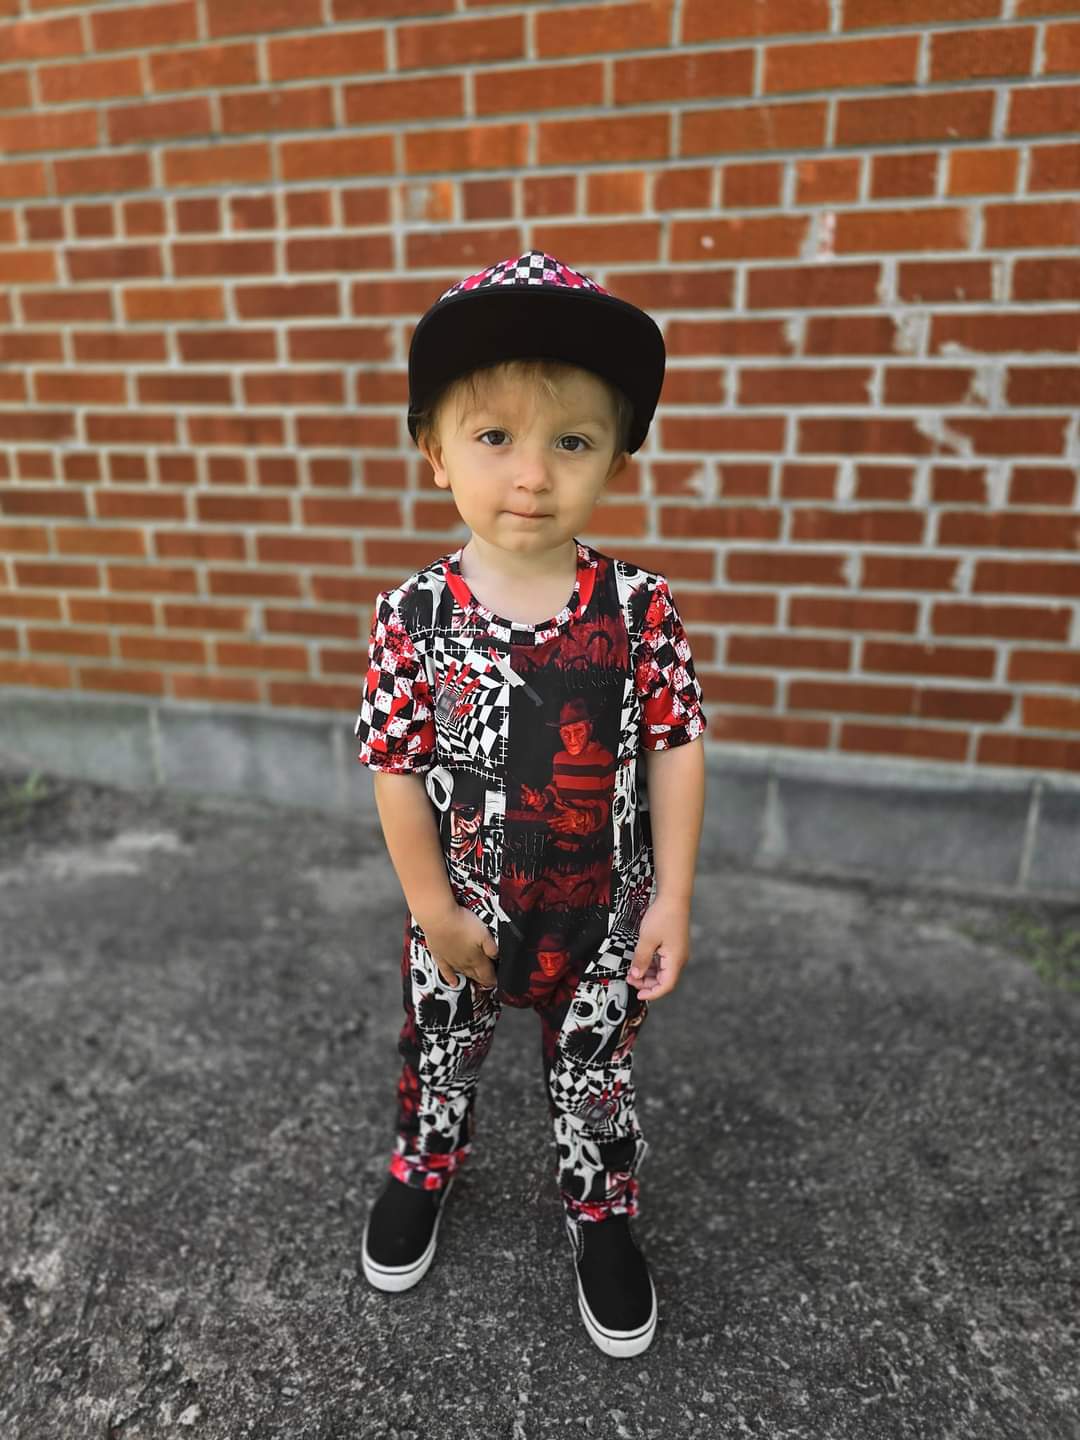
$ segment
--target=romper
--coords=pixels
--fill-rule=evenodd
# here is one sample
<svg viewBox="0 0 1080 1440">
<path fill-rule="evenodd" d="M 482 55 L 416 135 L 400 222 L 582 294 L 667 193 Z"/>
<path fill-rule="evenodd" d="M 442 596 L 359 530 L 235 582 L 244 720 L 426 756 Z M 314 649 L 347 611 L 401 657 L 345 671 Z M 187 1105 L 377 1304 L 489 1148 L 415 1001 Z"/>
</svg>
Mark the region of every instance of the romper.
<svg viewBox="0 0 1080 1440">
<path fill-rule="evenodd" d="M 625 980 L 654 883 L 643 752 L 689 743 L 706 729 L 700 691 L 685 633 L 665 577 L 614 559 L 578 541 L 576 583 L 567 605 L 552 620 L 533 625 L 504 620 L 477 602 L 460 571 L 460 547 L 376 599 L 364 693 L 356 726 L 360 761 L 373 769 L 422 776 L 437 818 L 452 894 L 484 922 L 498 941 L 497 985 L 487 990 L 461 976 L 456 987 L 443 980 L 414 916 L 406 916 L 402 968 L 405 1021 L 398 1044 L 404 1063 L 398 1086 L 398 1135 L 390 1172 L 408 1184 L 439 1190 L 472 1149 L 474 1089 L 502 1004 L 534 1008 L 540 1015 L 544 1072 L 554 1126 L 559 1188 L 568 1216 L 593 1220 L 637 1212 L 637 1170 L 647 1149 L 635 1113 L 630 1053 L 649 1006 Z"/>
</svg>

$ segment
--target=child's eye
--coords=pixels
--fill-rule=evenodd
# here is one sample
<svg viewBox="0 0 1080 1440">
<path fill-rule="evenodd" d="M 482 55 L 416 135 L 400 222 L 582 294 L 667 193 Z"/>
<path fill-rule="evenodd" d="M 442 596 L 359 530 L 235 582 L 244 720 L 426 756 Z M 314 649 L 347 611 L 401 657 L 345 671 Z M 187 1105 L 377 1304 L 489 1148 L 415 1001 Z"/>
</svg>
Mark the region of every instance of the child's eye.
<svg viewBox="0 0 1080 1440">
<path fill-rule="evenodd" d="M 581 449 L 588 449 L 588 443 L 584 437 L 576 435 L 561 436 L 558 443 L 561 447 L 565 441 L 575 442 L 575 448 L 571 449 L 568 453 L 581 453 Z"/>
<path fill-rule="evenodd" d="M 497 429 L 492 429 L 482 433 L 478 438 L 483 443 L 491 436 L 498 436 L 507 439 L 507 432 Z M 489 448 L 501 448 L 501 444 L 497 442 Z"/>
</svg>

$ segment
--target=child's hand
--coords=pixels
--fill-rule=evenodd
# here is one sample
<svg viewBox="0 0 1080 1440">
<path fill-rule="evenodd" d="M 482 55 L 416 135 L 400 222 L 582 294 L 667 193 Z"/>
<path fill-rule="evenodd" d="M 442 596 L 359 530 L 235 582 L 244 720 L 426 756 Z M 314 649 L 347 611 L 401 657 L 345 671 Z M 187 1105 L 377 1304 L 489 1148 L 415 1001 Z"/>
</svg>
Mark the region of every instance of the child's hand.
<svg viewBox="0 0 1080 1440">
<path fill-rule="evenodd" d="M 651 1001 L 672 992 L 689 957 L 689 904 L 658 899 L 646 910 L 641 923 L 639 938 L 627 982 L 637 990 L 640 999 Z"/>
<path fill-rule="evenodd" d="M 463 974 L 484 988 L 496 985 L 496 972 L 492 962 L 498 953 L 497 941 L 482 921 L 466 907 L 455 906 L 422 927 L 431 953 L 444 980 L 451 985 L 457 985 L 459 974 Z"/>
</svg>

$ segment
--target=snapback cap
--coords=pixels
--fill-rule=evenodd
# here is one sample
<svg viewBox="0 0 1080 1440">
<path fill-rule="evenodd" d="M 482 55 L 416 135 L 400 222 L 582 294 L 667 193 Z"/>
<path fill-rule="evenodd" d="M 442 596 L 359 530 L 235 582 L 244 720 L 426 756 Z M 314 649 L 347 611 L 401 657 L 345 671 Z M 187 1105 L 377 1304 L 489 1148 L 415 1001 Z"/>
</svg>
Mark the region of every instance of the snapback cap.
<svg viewBox="0 0 1080 1440">
<path fill-rule="evenodd" d="M 418 322 L 410 346 L 408 427 L 414 442 L 417 435 L 416 420 L 448 383 L 476 370 L 508 360 L 540 358 L 562 361 L 597 374 L 621 390 L 633 408 L 627 449 L 635 452 L 645 440 L 662 388 L 666 355 L 662 333 L 651 316 L 545 252 L 531 250 L 518 257 L 505 259 L 456 283 L 435 301 Z"/>
</svg>

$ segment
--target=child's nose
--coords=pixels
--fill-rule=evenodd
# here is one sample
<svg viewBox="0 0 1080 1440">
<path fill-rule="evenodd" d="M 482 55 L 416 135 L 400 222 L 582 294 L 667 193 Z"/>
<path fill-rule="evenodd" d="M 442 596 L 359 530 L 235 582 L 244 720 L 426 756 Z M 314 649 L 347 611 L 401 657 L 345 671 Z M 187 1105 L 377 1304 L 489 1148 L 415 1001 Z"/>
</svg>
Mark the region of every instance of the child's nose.
<svg viewBox="0 0 1080 1440">
<path fill-rule="evenodd" d="M 529 454 L 524 452 L 520 458 L 517 476 L 518 486 L 533 491 L 541 491 L 549 488 L 548 460 L 544 453 Z"/>
</svg>

